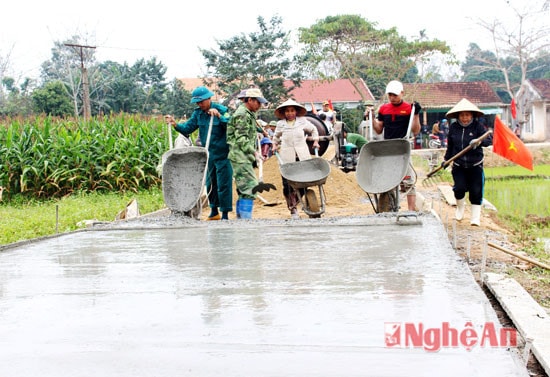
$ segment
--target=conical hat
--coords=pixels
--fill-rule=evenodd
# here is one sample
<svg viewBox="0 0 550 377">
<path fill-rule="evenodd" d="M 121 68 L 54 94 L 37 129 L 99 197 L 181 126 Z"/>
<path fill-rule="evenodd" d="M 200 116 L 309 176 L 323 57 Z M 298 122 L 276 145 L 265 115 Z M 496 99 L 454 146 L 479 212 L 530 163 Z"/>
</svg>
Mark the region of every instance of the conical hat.
<svg viewBox="0 0 550 377">
<path fill-rule="evenodd" d="M 305 107 L 299 103 L 291 99 L 289 99 L 278 106 L 274 112 L 275 115 L 280 119 L 285 119 L 284 110 L 285 106 L 286 107 L 292 106 L 296 108 L 297 116 L 303 116 L 305 115 L 307 111 Z"/>
<path fill-rule="evenodd" d="M 459 113 L 464 111 L 468 111 L 473 113 L 474 117 L 479 117 L 484 115 L 484 113 L 475 105 L 465 98 L 463 98 L 450 110 L 445 114 L 449 118 L 457 118 Z"/>
</svg>

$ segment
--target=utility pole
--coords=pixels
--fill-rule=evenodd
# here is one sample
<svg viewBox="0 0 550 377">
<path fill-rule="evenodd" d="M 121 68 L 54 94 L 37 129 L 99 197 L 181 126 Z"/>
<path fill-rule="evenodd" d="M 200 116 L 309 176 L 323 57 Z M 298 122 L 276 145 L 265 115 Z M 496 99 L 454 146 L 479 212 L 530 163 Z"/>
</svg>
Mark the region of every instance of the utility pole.
<svg viewBox="0 0 550 377">
<path fill-rule="evenodd" d="M 95 46 L 90 46 L 74 44 L 70 44 L 66 43 L 65 46 L 78 48 L 80 49 L 81 69 L 82 74 L 83 96 L 83 116 L 85 120 L 89 120 L 91 113 L 91 108 L 89 92 L 89 83 L 87 71 L 86 67 L 84 65 L 84 58 L 83 49 L 86 48 L 95 49 Z"/>
</svg>

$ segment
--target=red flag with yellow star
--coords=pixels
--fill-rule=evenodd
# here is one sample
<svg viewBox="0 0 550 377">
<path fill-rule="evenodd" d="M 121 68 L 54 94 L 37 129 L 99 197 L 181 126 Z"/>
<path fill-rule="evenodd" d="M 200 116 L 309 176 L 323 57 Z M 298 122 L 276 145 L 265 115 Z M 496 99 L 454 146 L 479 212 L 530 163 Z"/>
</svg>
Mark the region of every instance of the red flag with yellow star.
<svg viewBox="0 0 550 377">
<path fill-rule="evenodd" d="M 494 123 L 493 146 L 493 152 L 511 161 L 532 171 L 533 169 L 533 158 L 531 152 L 519 138 L 514 134 L 510 128 L 503 124 L 500 118 L 496 117 Z"/>
</svg>

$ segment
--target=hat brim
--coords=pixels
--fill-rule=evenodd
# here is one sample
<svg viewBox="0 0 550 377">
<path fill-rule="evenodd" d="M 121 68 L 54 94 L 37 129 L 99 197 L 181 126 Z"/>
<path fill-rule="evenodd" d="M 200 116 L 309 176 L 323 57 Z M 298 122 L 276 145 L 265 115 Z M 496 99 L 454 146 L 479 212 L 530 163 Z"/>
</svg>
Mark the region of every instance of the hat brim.
<svg viewBox="0 0 550 377">
<path fill-rule="evenodd" d="M 207 96 L 209 97 L 192 97 L 191 101 L 190 102 L 191 104 L 195 104 L 211 98 L 211 96 Z"/>
<path fill-rule="evenodd" d="M 459 115 L 459 113 L 464 112 L 468 112 L 472 113 L 474 118 L 478 118 L 484 116 L 484 114 L 485 113 L 471 110 L 461 110 L 451 113 L 447 113 L 447 118 L 452 119 L 457 119 Z"/>
<path fill-rule="evenodd" d="M 299 106 L 289 105 L 290 106 L 285 106 L 277 108 L 274 112 L 275 115 L 280 119 L 285 119 L 285 115 L 284 113 L 286 108 L 289 107 L 294 107 L 296 110 L 297 116 L 302 116 L 306 115 L 307 111 L 305 108 Z"/>
</svg>

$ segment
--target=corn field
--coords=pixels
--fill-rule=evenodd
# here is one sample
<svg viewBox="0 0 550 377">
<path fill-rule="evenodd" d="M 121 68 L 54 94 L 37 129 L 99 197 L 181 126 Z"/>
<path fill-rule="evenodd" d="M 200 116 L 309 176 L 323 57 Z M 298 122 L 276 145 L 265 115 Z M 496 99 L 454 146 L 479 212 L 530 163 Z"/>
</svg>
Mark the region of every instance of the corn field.
<svg viewBox="0 0 550 377">
<path fill-rule="evenodd" d="M 168 148 L 167 128 L 162 118 L 146 118 L 142 116 L 121 114 L 88 120 L 65 120 L 49 117 L 7 119 L 0 123 L 0 186 L 4 186 L 4 198 L 19 194 L 38 198 L 61 197 L 75 192 L 108 191 L 135 191 L 158 185 L 161 181 L 156 169 L 162 155 Z"/>
</svg>

